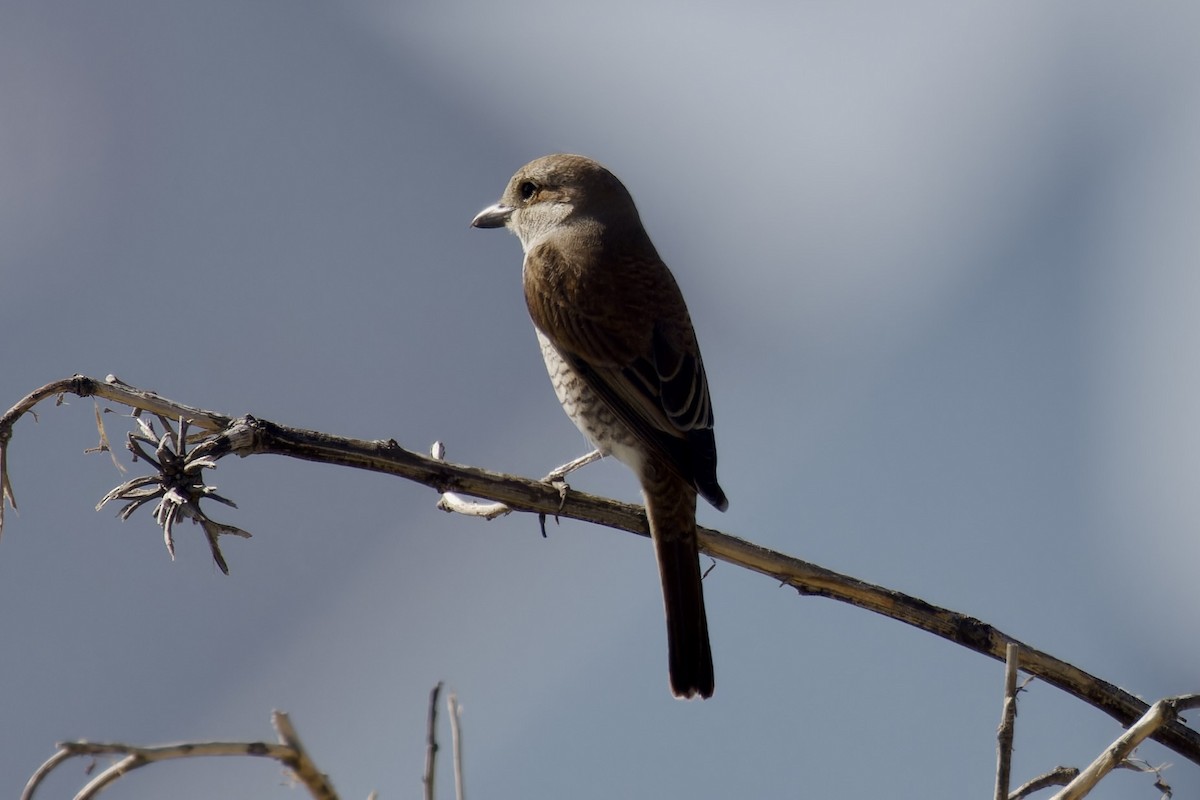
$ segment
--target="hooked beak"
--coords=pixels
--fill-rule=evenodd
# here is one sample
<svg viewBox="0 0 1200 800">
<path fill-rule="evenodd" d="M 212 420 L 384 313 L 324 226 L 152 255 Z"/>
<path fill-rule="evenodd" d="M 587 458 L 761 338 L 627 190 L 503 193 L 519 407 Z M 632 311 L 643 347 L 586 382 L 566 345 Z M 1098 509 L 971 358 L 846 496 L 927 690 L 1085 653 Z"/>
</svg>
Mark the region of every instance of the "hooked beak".
<svg viewBox="0 0 1200 800">
<path fill-rule="evenodd" d="M 477 214 L 470 223 L 473 228 L 496 228 L 506 225 L 514 211 L 513 207 L 498 203 L 484 209 Z"/>
</svg>

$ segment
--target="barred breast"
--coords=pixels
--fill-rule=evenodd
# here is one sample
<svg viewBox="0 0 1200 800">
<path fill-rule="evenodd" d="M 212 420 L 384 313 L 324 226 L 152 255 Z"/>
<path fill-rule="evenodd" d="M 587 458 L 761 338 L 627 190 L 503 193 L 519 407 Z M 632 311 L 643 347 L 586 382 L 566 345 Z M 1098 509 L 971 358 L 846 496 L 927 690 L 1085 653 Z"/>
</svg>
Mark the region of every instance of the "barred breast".
<svg viewBox="0 0 1200 800">
<path fill-rule="evenodd" d="M 544 361 L 556 395 L 564 411 L 592 445 L 605 455 L 611 455 L 632 469 L 638 475 L 642 475 L 643 459 L 634 434 L 588 386 L 583 379 L 562 357 L 558 350 L 541 331 L 535 328 Z"/>
</svg>

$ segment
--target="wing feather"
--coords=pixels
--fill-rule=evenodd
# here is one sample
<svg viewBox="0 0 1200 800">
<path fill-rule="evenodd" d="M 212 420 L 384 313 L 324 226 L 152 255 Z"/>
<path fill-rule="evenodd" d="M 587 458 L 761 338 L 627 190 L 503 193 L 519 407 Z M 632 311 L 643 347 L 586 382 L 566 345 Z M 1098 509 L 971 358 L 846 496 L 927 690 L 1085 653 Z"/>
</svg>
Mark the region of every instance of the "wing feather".
<svg viewBox="0 0 1200 800">
<path fill-rule="evenodd" d="M 527 303 L 533 321 L 575 371 L 648 448 L 653 450 L 720 509 L 727 504 L 715 478 L 716 452 L 712 431 L 713 417 L 707 379 L 681 295 L 669 272 L 644 270 L 638 275 L 666 275 L 670 284 L 595 287 L 580 285 L 575 271 L 556 248 L 543 244 L 526 255 L 524 284 Z M 681 319 L 655 317 L 655 309 L 663 307 L 661 293 L 672 293 L 667 306 L 685 309 Z"/>
</svg>

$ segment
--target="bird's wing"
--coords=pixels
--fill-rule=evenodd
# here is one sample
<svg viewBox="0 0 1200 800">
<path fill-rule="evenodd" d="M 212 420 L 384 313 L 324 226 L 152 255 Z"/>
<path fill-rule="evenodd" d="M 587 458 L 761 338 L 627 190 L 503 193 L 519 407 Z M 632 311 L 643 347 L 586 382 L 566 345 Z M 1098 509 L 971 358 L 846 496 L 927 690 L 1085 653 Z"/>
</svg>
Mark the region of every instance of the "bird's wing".
<svg viewBox="0 0 1200 800">
<path fill-rule="evenodd" d="M 574 287 L 563 275 L 562 255 L 552 247 L 531 250 L 526 259 L 525 293 L 532 320 L 564 358 L 644 444 L 660 453 L 689 482 L 704 481 L 706 475 L 715 474 L 715 445 L 712 434 L 713 418 L 708 383 L 693 332 L 677 287 L 664 269 L 669 285 L 645 270 L 632 272 L 641 279 L 601 293 L 607 297 L 598 299 L 596 287 Z M 679 315 L 662 317 L 663 294 L 667 294 L 667 306 L 677 306 Z"/>
</svg>

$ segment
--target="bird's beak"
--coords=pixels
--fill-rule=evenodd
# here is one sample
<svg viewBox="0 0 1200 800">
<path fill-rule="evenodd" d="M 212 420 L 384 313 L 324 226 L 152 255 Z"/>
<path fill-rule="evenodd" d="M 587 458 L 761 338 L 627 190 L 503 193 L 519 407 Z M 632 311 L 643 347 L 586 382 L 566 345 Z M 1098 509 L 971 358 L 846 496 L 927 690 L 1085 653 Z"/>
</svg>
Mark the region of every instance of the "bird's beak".
<svg viewBox="0 0 1200 800">
<path fill-rule="evenodd" d="M 506 225 L 514 211 L 513 207 L 498 203 L 484 209 L 476 215 L 471 222 L 471 226 L 477 228 L 496 228 Z"/>
</svg>

